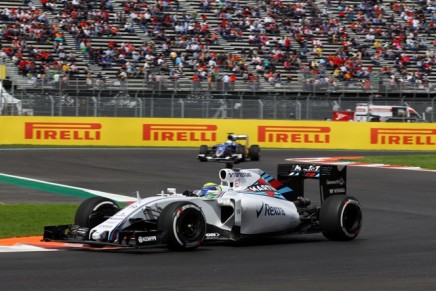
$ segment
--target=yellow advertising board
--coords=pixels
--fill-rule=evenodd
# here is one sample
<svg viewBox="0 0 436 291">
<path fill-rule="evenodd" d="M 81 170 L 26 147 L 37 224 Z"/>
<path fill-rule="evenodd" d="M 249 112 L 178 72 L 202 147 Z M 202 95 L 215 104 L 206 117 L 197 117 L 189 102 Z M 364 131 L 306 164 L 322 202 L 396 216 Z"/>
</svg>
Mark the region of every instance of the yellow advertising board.
<svg viewBox="0 0 436 291">
<path fill-rule="evenodd" d="M 0 145 L 39 145 L 62 146 L 123 146 L 146 147 L 196 147 L 204 144 L 211 145 L 225 141 L 228 133 L 247 134 L 250 140 L 250 144 L 257 144 L 264 148 L 344 149 L 381 150 L 424 150 L 429 151 L 436 150 L 436 124 L 430 123 L 390 123 L 356 122 L 312 121 L 271 120 L 221 119 L 142 118 L 84 117 L 62 117 L 5 116 L 0 117 L 1 125 Z"/>
</svg>

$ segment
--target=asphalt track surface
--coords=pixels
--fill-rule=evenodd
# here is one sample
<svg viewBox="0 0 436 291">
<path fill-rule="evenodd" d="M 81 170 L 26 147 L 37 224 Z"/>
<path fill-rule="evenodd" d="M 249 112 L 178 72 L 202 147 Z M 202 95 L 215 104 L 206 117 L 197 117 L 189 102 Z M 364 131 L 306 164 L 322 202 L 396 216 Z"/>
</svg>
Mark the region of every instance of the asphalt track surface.
<svg viewBox="0 0 436 291">
<path fill-rule="evenodd" d="M 250 290 L 436 290 L 436 173 L 372 168 L 348 167 L 348 192 L 360 200 L 364 213 L 364 223 L 360 236 L 352 242 L 331 242 L 319 235 L 297 236 L 269 239 L 239 246 L 224 244 L 205 245 L 192 252 L 170 252 L 164 249 L 151 249 L 131 252 L 73 251 L 45 252 L 0 253 L 0 290 Z M 0 172 L 58 183 L 127 195 L 137 190 L 144 196 L 153 195 L 168 187 L 175 187 L 179 190 L 198 188 L 203 182 L 216 181 L 218 171 L 222 165 L 217 163 L 201 163 L 195 160 L 197 149 L 166 150 L 162 149 L 43 149 L 39 150 L 0 150 Z M 239 164 L 245 168 L 261 168 L 275 175 L 277 163 L 284 163 L 286 158 L 356 155 L 400 155 L 405 153 L 373 152 L 324 151 L 283 150 L 262 150 L 261 161 Z M 76 199 L 0 184 L 0 203 L 43 203 L 80 202 Z M 308 190 L 316 190 L 316 185 L 309 185 Z"/>
</svg>

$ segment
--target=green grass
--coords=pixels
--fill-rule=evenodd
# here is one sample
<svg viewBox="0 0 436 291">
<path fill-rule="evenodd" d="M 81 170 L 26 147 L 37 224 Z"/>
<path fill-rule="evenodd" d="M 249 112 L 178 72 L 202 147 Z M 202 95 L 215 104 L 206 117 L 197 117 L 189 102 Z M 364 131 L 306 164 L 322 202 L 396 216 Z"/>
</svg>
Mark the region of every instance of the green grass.
<svg viewBox="0 0 436 291">
<path fill-rule="evenodd" d="M 49 225 L 71 224 L 74 220 L 74 215 L 79 205 L 73 204 L 12 204 L 10 205 L 0 205 L 0 238 L 4 238 L 39 235 L 42 235 L 44 226 Z"/>
<path fill-rule="evenodd" d="M 365 162 L 372 163 L 378 163 L 394 165 L 420 167 L 426 169 L 436 169 L 436 154 L 434 155 L 420 155 L 398 156 L 388 156 L 366 157 L 362 159 L 356 160 L 352 160 L 355 161 Z"/>
</svg>

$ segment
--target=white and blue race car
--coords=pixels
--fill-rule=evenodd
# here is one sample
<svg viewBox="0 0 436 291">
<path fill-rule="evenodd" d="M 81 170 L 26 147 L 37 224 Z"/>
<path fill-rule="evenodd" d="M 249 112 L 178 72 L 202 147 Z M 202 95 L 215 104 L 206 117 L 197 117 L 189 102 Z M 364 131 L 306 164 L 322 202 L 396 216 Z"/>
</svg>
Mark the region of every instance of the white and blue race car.
<svg viewBox="0 0 436 291">
<path fill-rule="evenodd" d="M 200 191 L 187 191 L 178 194 L 174 189 L 168 189 L 166 193 L 144 198 L 137 197 L 136 201 L 122 208 L 113 200 L 98 196 L 87 199 L 79 207 L 76 214 L 74 224 L 50 226 L 44 228 L 43 240 L 87 244 L 93 246 L 120 246 L 128 248 L 140 248 L 154 246 L 165 246 L 172 250 L 191 250 L 208 241 L 224 240 L 237 241 L 264 236 L 315 233 L 322 233 L 327 239 L 346 241 L 355 239 L 361 230 L 362 222 L 362 210 L 359 201 L 346 193 L 346 166 L 341 170 L 335 165 L 279 164 L 276 179 L 260 169 L 238 169 L 224 168 L 219 171 L 219 183 L 213 186 L 208 185 Z M 315 204 L 304 197 L 304 179 L 319 179 L 320 189 L 320 201 Z"/>
<path fill-rule="evenodd" d="M 243 162 L 249 159 L 252 161 L 259 161 L 260 157 L 260 145 L 250 145 L 248 135 L 242 134 L 237 134 L 229 133 L 226 141 L 222 143 L 213 145 L 212 146 L 202 145 L 200 146 L 198 156 L 197 154 L 197 159 L 202 162 L 212 161 L 225 162 L 231 162 L 236 163 Z"/>
</svg>

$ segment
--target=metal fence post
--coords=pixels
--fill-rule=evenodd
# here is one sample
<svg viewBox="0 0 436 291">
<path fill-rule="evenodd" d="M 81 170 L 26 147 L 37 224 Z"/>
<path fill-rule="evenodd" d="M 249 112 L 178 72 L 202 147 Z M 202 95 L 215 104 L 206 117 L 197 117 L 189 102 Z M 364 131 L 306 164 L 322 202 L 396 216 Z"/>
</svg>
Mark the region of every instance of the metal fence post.
<svg viewBox="0 0 436 291">
<path fill-rule="evenodd" d="M 296 120 L 301 120 L 301 116 L 302 108 L 301 102 L 298 100 L 296 100 L 296 111 L 295 116 Z"/>
<path fill-rule="evenodd" d="M 94 103 L 94 111 L 93 116 L 95 116 L 96 118 L 98 111 L 98 102 L 97 98 L 93 96 L 92 99 Z"/>
<path fill-rule="evenodd" d="M 306 98 L 306 119 L 309 120 L 310 118 L 310 96 L 312 95 L 308 95 Z"/>
<path fill-rule="evenodd" d="M 96 112 L 94 116 L 97 116 L 101 114 L 100 111 L 101 111 L 100 106 L 101 102 L 101 98 L 102 90 L 99 90 L 97 98 L 96 107 Z"/>
<path fill-rule="evenodd" d="M 279 93 L 276 93 L 273 98 L 273 119 L 277 119 L 277 94 Z"/>
<path fill-rule="evenodd" d="M 54 104 L 54 100 L 53 96 L 50 95 L 48 96 L 51 102 L 51 116 L 54 116 L 55 107 Z"/>
<path fill-rule="evenodd" d="M 179 102 L 181 105 L 181 118 L 184 118 L 185 116 L 185 104 L 184 100 L 180 98 L 179 101 Z"/>
<path fill-rule="evenodd" d="M 239 118 L 241 118 L 242 120 L 243 116 L 243 109 L 242 111 L 243 105 L 243 98 L 244 92 L 242 92 L 238 94 L 240 95 L 239 105 L 238 107 L 235 103 L 235 109 L 238 109 L 239 111 Z"/>
<path fill-rule="evenodd" d="M 264 117 L 264 106 L 263 102 L 259 99 L 258 101 L 259 107 L 259 119 L 263 119 Z"/>
<path fill-rule="evenodd" d="M 170 108 L 171 112 L 170 115 L 173 119 L 174 115 L 174 104 L 175 92 L 173 92 L 171 96 L 171 104 Z"/>
<path fill-rule="evenodd" d="M 209 109 L 210 102 L 208 101 L 203 101 L 202 104 L 202 117 L 207 118 L 209 118 L 209 113 L 210 107 Z"/>
<path fill-rule="evenodd" d="M 435 103 L 436 97 L 433 97 L 431 101 L 431 120 L 432 124 L 434 122 L 435 110 Z"/>
<path fill-rule="evenodd" d="M 137 101 L 139 105 L 138 104 L 139 110 L 139 117 L 143 117 L 143 103 L 141 98 L 137 98 Z"/>
<path fill-rule="evenodd" d="M 80 116 L 79 115 L 79 99 L 77 95 L 76 94 L 75 101 L 76 117 Z"/>
</svg>

